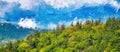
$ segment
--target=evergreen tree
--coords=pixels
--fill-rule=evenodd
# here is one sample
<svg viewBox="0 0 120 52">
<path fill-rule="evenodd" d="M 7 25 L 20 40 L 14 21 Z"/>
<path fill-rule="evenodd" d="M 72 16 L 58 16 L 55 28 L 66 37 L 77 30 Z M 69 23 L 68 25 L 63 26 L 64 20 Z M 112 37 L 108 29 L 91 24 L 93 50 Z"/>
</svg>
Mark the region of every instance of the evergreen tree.
<svg viewBox="0 0 120 52">
<path fill-rule="evenodd" d="M 105 22 L 107 23 L 103 23 L 98 20 L 94 22 L 93 20 L 91 21 L 85 21 L 87 22 L 83 24 L 79 22 L 76 23 L 76 25 L 66 28 L 65 28 L 64 24 L 57 26 L 56 30 L 55 31 L 54 33 L 52 30 L 50 30 L 46 32 L 41 32 L 43 33 L 36 32 L 28 36 L 25 40 L 21 40 L 14 43 L 10 41 L 10 42 L 7 43 L 5 47 L 1 47 L 0 45 L 0 52 L 119 52 L 120 50 L 120 34 L 119 36 L 120 32 L 120 19 L 112 18 L 107 18 L 109 19 Z M 84 29 L 78 29 L 78 27 L 82 27 Z M 106 28 L 107 30 L 107 31 L 105 30 Z"/>
<path fill-rule="evenodd" d="M 70 25 L 70 26 L 74 26 L 72 21 Z"/>
</svg>

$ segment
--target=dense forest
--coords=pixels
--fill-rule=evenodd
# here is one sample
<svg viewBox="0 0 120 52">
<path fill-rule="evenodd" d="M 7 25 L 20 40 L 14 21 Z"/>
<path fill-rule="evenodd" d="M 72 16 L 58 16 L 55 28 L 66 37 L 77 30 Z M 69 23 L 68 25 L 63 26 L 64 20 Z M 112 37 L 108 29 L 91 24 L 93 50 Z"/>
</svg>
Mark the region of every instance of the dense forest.
<svg viewBox="0 0 120 52">
<path fill-rule="evenodd" d="M 112 17 L 114 18 L 109 18 L 105 21 L 107 22 L 101 22 L 101 19 L 97 20 L 87 20 L 85 21 L 87 22 L 83 23 L 79 21 L 75 24 L 77 25 L 73 25 L 73 23 L 70 23 L 72 24 L 68 27 L 65 27 L 64 24 L 60 25 L 57 26 L 56 29 L 47 31 L 40 33 L 41 32 L 36 32 L 30 35 L 25 39 L 23 40 L 19 40 L 13 43 L 14 42 L 9 41 L 6 45 L 7 46 L 0 46 L 0 52 L 120 52 L 120 19 L 118 18 L 116 18 Z"/>
</svg>

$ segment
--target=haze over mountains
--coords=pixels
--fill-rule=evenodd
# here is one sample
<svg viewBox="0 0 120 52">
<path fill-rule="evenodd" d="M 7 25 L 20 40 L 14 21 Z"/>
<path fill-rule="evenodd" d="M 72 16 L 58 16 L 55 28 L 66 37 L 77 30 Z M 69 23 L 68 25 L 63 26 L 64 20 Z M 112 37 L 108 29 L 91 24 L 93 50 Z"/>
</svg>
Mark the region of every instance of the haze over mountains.
<svg viewBox="0 0 120 52">
<path fill-rule="evenodd" d="M 18 25 L 10 23 L 4 22 L 0 22 L 0 46 L 3 42 L 4 43 L 8 41 L 17 40 L 23 39 L 29 35 L 27 34 L 33 33 L 35 30 L 21 27 Z"/>
</svg>

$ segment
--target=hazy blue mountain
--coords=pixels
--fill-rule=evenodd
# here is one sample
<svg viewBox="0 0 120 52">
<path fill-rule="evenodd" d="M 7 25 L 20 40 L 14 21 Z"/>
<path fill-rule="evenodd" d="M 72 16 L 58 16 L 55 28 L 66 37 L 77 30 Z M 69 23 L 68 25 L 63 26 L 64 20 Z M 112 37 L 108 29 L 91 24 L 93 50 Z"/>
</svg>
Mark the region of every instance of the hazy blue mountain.
<svg viewBox="0 0 120 52">
<path fill-rule="evenodd" d="M 21 27 L 19 25 L 10 23 L 2 22 L 0 22 L 0 42 L 2 42 L 2 43 L 9 40 L 15 40 L 24 39 L 27 35 L 28 37 L 28 33 L 29 34 L 35 31 L 35 30 Z"/>
</svg>

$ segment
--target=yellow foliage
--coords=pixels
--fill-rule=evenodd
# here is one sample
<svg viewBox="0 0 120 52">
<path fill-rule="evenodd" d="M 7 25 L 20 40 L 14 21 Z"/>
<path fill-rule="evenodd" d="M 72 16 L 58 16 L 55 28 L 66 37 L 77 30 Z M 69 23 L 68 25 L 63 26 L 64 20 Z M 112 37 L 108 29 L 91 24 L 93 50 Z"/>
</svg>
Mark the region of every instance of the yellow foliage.
<svg viewBox="0 0 120 52">
<path fill-rule="evenodd" d="M 27 48 L 29 46 L 27 42 L 22 42 L 19 44 L 19 48 Z"/>
<path fill-rule="evenodd" d="M 120 33 L 120 29 L 115 31 L 118 33 Z"/>
<path fill-rule="evenodd" d="M 94 29 L 95 31 L 100 33 L 104 31 L 105 29 L 105 24 L 100 24 L 102 25 L 92 26 L 93 31 Z"/>
</svg>

